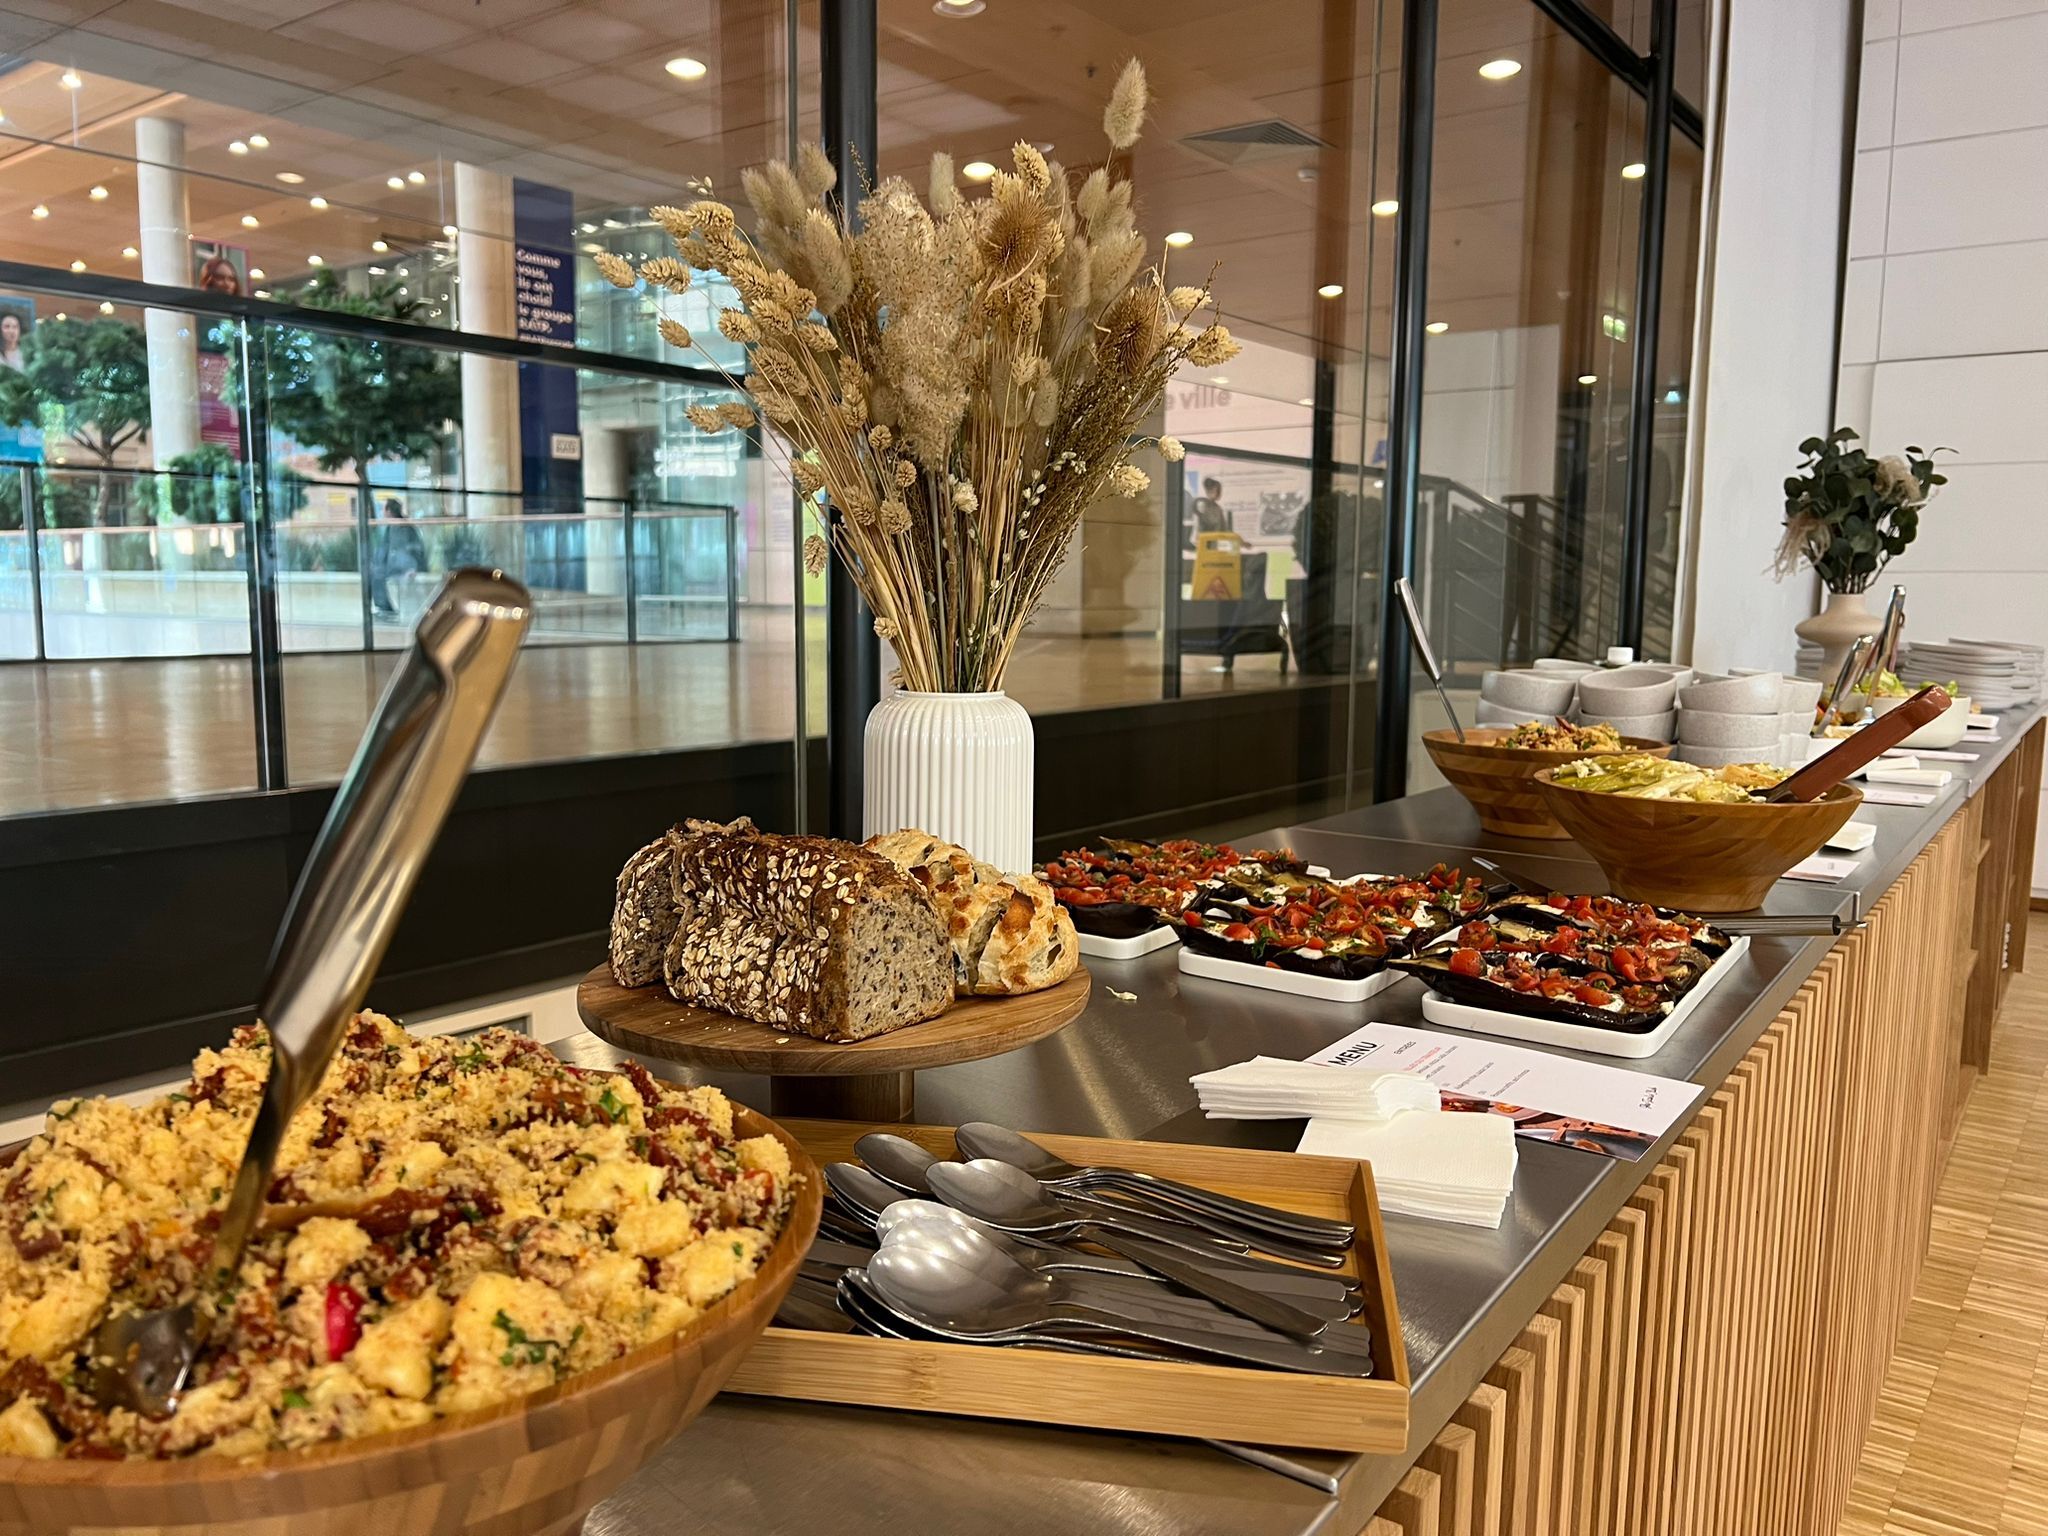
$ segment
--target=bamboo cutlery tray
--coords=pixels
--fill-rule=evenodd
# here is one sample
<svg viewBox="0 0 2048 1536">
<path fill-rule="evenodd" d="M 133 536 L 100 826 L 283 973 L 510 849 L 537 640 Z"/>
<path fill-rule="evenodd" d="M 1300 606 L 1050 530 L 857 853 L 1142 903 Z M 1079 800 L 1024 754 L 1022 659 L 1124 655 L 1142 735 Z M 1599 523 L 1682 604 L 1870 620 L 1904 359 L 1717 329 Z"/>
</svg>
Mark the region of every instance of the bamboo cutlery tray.
<svg viewBox="0 0 2048 1536">
<path fill-rule="evenodd" d="M 1358 1233 L 1343 1273 L 1360 1282 L 1364 1307 L 1358 1320 L 1372 1328 L 1375 1377 L 1361 1380 L 1195 1363 L 1166 1363 L 987 1345 L 915 1342 L 771 1327 L 757 1340 L 726 1389 L 758 1395 L 1083 1427 L 1366 1452 L 1399 1452 L 1407 1446 L 1410 1379 L 1377 1199 L 1367 1164 L 1279 1152 L 1036 1134 L 1032 1138 L 1077 1165 L 1105 1164 L 1156 1174 L 1309 1215 L 1350 1221 Z M 956 1155 L 950 1128 L 784 1119 L 780 1123 L 820 1163 L 856 1160 L 852 1145 L 870 1129 L 905 1135 L 943 1158 Z"/>
</svg>

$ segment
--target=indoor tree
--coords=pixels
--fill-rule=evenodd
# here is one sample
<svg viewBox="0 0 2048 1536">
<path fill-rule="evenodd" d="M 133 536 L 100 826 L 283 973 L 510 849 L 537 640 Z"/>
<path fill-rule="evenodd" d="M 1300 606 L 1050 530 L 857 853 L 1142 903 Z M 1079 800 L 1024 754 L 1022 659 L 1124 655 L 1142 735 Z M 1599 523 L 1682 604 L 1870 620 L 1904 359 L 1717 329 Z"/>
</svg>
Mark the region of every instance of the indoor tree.
<svg viewBox="0 0 2048 1536">
<path fill-rule="evenodd" d="M 36 326 L 21 340 L 22 369 L 0 369 L 0 422 L 16 426 L 37 426 L 64 436 L 95 459 L 100 469 L 91 522 L 102 527 L 108 525 L 109 475 L 120 451 L 147 431 L 150 418 L 149 364 L 146 340 L 136 327 L 112 317 L 77 319 L 59 317 Z M 54 500 L 45 509 L 44 526 L 56 526 Z"/>
</svg>

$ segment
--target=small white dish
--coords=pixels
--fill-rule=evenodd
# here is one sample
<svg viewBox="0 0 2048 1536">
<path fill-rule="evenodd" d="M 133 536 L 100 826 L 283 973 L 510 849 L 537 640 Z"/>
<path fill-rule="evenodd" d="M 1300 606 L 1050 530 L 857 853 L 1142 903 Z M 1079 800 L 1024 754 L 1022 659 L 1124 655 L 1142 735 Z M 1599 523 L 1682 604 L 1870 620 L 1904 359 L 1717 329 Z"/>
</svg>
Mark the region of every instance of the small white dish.
<svg viewBox="0 0 2048 1536">
<path fill-rule="evenodd" d="M 1610 672 L 1589 675 L 1579 680 L 1579 707 L 1590 716 L 1613 715 L 1644 715 L 1660 713 L 1671 709 L 1677 693 L 1677 680 L 1667 674 L 1642 667 L 1626 667 Z"/>
<path fill-rule="evenodd" d="M 1576 677 L 1544 673 L 1533 670 L 1489 671 L 1482 675 L 1480 695 L 1482 701 L 1516 710 L 1540 714 L 1562 714 L 1570 709 L 1579 683 Z"/>
<path fill-rule="evenodd" d="M 1719 748 L 1758 750 L 1776 750 L 1782 733 L 1781 718 L 1775 711 L 1765 714 L 1727 713 L 1691 708 L 1679 712 L 1677 723 L 1678 739 L 1683 745 Z"/>
<path fill-rule="evenodd" d="M 1704 676 L 1678 691 L 1677 702 L 1682 710 L 1700 710 L 1712 712 L 1777 715 L 1783 676 L 1774 671 L 1743 677 L 1722 677 Z"/>
</svg>

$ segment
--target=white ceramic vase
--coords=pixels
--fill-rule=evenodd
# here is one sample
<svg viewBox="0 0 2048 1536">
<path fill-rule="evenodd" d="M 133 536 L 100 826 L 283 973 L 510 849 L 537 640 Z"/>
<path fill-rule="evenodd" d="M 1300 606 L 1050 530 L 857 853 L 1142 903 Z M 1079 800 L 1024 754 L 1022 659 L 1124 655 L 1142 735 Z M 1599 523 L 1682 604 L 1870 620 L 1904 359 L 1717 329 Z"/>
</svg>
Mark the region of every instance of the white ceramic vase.
<svg viewBox="0 0 2048 1536">
<path fill-rule="evenodd" d="M 1818 644 L 1824 649 L 1821 678 L 1831 682 L 1839 673 L 1840 667 L 1859 638 L 1876 635 L 1882 626 L 1881 618 L 1869 608 L 1863 593 L 1832 592 L 1824 611 L 1795 625 L 1795 632 L 1802 640 Z"/>
<path fill-rule="evenodd" d="M 1027 711 L 1003 693 L 934 693 L 899 690 L 886 695 L 868 715 L 864 737 L 864 831 L 868 836 L 914 826 L 957 844 L 1008 873 L 1032 868 L 1035 737 Z"/>
</svg>

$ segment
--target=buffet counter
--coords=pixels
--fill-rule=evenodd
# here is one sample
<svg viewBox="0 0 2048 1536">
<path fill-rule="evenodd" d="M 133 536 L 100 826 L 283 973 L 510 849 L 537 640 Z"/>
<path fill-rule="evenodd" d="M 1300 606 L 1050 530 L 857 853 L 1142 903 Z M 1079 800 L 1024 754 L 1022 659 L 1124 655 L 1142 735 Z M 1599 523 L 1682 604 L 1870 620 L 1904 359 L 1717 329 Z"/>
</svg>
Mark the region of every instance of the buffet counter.
<svg viewBox="0 0 2048 1536">
<path fill-rule="evenodd" d="M 1972 1078 L 1989 1060 L 1991 1024 L 2005 976 L 2021 966 L 2043 734 L 2039 708 L 2007 714 L 2000 736 L 1927 808 L 1864 807 L 1879 836 L 1841 885 L 1777 884 L 1765 912 L 1844 912 L 1867 924 L 1839 939 L 1759 938 L 1659 1053 L 1631 1066 L 1709 1088 L 1653 1153 L 1634 1164 L 1525 1141 L 1509 1213 L 1496 1231 L 1385 1217 L 1414 1388 L 1410 1444 L 1400 1457 L 1286 1451 L 1278 1474 L 1201 1443 L 725 1395 L 587 1521 L 589 1536 L 652 1536 L 686 1514 L 692 1528 L 720 1532 L 1164 1532 L 1321 1533 L 1785 1531 L 1832 1533 L 1926 1240 L 1933 1187 Z M 1300 1058 L 1372 1019 L 1420 1025 L 1419 988 L 1400 986 L 1362 1006 L 1314 1002 L 1181 975 L 1171 948 L 1131 962 L 1092 960 L 1095 1000 L 1065 1032 L 1013 1054 L 920 1074 L 917 1119 L 935 1125 L 993 1116 L 1020 1129 L 1291 1148 L 1299 1125 L 1203 1120 L 1187 1078 L 1259 1054 Z M 1454 791 L 1441 790 L 1242 840 L 1291 847 L 1338 874 L 1418 869 L 1480 850 L 1566 890 L 1603 891 L 1601 872 L 1572 845 L 1490 837 Z M 591 1037 L 564 1047 L 568 1059 L 598 1066 L 620 1054 Z M 741 1099 L 765 1103 L 762 1079 L 716 1077 Z"/>
</svg>

